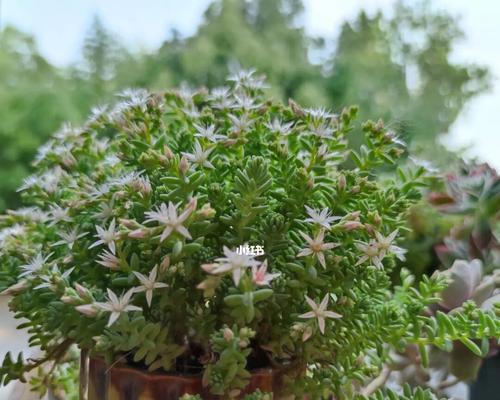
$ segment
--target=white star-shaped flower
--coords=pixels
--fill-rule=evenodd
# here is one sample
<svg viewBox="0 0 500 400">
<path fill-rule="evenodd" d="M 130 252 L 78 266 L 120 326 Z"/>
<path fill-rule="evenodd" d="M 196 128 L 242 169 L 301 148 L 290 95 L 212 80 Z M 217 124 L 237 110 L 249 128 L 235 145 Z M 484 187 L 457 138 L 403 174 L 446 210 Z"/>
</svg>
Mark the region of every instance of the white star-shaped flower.
<svg viewBox="0 0 500 400">
<path fill-rule="evenodd" d="M 327 123 L 322 123 L 320 124 L 311 124 L 308 128 L 310 133 L 319 138 L 325 139 L 329 139 L 333 138 L 334 128 L 333 128 Z"/>
<path fill-rule="evenodd" d="M 213 169 L 214 168 L 213 164 L 209 160 L 209 156 L 213 148 L 211 149 L 204 150 L 198 141 L 195 141 L 193 153 L 189 153 L 183 152 L 182 153 L 188 160 L 194 164 L 207 168 Z"/>
<path fill-rule="evenodd" d="M 328 208 L 324 208 L 320 210 L 313 209 L 305 205 L 305 207 L 310 218 L 305 219 L 305 222 L 310 222 L 314 224 L 317 224 L 327 229 L 331 229 L 331 223 L 335 221 L 342 219 L 340 216 L 332 216 Z"/>
<path fill-rule="evenodd" d="M 305 296 L 306 301 L 312 310 L 306 313 L 299 315 L 299 318 L 307 319 L 316 318 L 320 332 L 324 335 L 325 327 L 325 319 L 327 318 L 338 319 L 343 317 L 339 314 L 332 311 L 328 311 L 327 309 L 329 298 L 329 294 L 326 294 L 320 304 L 316 304 L 313 300 L 306 295 Z"/>
<path fill-rule="evenodd" d="M 236 89 L 241 88 L 245 88 L 255 90 L 260 90 L 264 89 L 268 87 L 265 83 L 265 76 L 255 76 L 256 69 L 249 69 L 247 70 L 241 70 L 237 71 L 227 78 L 228 80 L 234 82 Z"/>
<path fill-rule="evenodd" d="M 380 232 L 375 231 L 375 235 L 377 242 L 378 247 L 383 254 L 391 253 L 395 255 L 400 261 L 405 261 L 405 255 L 407 250 L 398 246 L 392 244 L 398 234 L 398 230 L 396 228 L 388 237 L 384 237 Z"/>
<path fill-rule="evenodd" d="M 297 256 L 302 257 L 312 255 L 316 257 L 323 268 L 326 268 L 326 264 L 325 257 L 323 252 L 332 249 L 340 245 L 337 243 L 330 242 L 328 243 L 324 243 L 324 230 L 321 230 L 315 238 L 313 239 L 306 234 L 301 232 L 301 234 L 306 241 L 308 246 L 300 251 Z"/>
<path fill-rule="evenodd" d="M 270 122 L 265 124 L 265 125 L 271 132 L 279 134 L 283 136 L 286 136 L 291 133 L 293 127 L 294 121 L 286 123 L 282 122 L 280 119 L 276 118 Z"/>
<path fill-rule="evenodd" d="M 29 275 L 33 275 L 33 274 L 38 272 L 46 265 L 47 261 L 51 256 L 54 253 L 51 253 L 45 257 L 40 253 L 37 254 L 37 255 L 29 260 L 28 264 L 22 265 L 20 268 L 24 271 L 18 276 L 23 277 Z"/>
<path fill-rule="evenodd" d="M 121 261 L 117 256 L 106 250 L 104 250 L 104 252 L 99 255 L 100 260 L 95 261 L 99 264 L 103 266 L 111 269 L 116 270 L 120 268 L 120 263 Z"/>
<path fill-rule="evenodd" d="M 52 205 L 54 206 L 50 206 L 50 210 L 48 214 L 48 218 L 50 221 L 49 226 L 52 226 L 60 222 L 70 222 L 73 220 L 72 219 L 69 215 L 69 208 L 63 208 L 58 205 Z"/>
<path fill-rule="evenodd" d="M 251 267 L 258 266 L 260 262 L 254 259 L 254 256 L 243 254 L 239 254 L 224 246 L 223 250 L 225 257 L 217 258 L 215 264 L 205 264 L 201 267 L 206 271 L 213 274 L 223 274 L 231 271 L 235 285 L 238 286 L 244 269 Z"/>
<path fill-rule="evenodd" d="M 97 302 L 93 303 L 96 308 L 103 311 L 111 313 L 108 321 L 107 328 L 114 324 L 121 314 L 125 312 L 136 311 L 142 311 L 142 308 L 130 304 L 131 298 L 134 292 L 133 288 L 129 290 L 123 295 L 119 297 L 110 289 L 108 287 L 107 291 L 108 295 L 108 302 Z"/>
<path fill-rule="evenodd" d="M 151 271 L 148 277 L 138 272 L 133 271 L 134 275 L 138 278 L 141 283 L 141 286 L 133 288 L 136 293 L 142 292 L 146 292 L 146 297 L 148 306 L 150 307 L 152 302 L 153 292 L 154 289 L 165 288 L 169 286 L 165 283 L 159 282 L 156 281 L 157 277 L 157 272 L 158 266 L 155 266 Z"/>
<path fill-rule="evenodd" d="M 363 254 L 358 260 L 355 265 L 359 265 L 365 263 L 363 262 L 369 261 L 373 265 L 380 269 L 383 269 L 382 259 L 383 259 L 385 254 L 380 250 L 376 241 L 372 240 L 368 243 L 360 242 L 355 243 L 356 248 L 362 252 Z"/>
<path fill-rule="evenodd" d="M 87 232 L 86 232 L 79 234 L 77 228 L 74 228 L 71 230 L 56 233 L 61 237 L 62 240 L 56 242 L 51 246 L 67 245 L 70 250 L 73 248 L 74 244 L 78 239 L 83 237 L 87 235 Z"/>
<path fill-rule="evenodd" d="M 258 286 L 264 286 L 269 285 L 271 281 L 280 275 L 280 273 L 272 273 L 274 274 L 267 273 L 268 263 L 266 259 L 259 267 L 255 266 L 256 265 L 252 266 L 252 279 L 254 283 Z"/>
<path fill-rule="evenodd" d="M 196 132 L 194 136 L 197 137 L 204 138 L 212 142 L 218 142 L 218 141 L 227 139 L 227 137 L 216 132 L 216 128 L 214 124 L 206 125 L 204 125 L 194 124 L 194 128 L 195 127 L 197 132 Z"/>
<path fill-rule="evenodd" d="M 45 288 L 52 288 L 56 283 L 57 279 L 67 280 L 74 269 L 74 267 L 66 270 L 62 275 L 57 265 L 55 265 L 49 273 L 40 276 L 43 282 L 35 287 L 34 290 Z"/>
<path fill-rule="evenodd" d="M 96 225 L 97 234 L 94 236 L 99 239 L 90 246 L 89 245 L 89 249 L 97 246 L 102 244 L 107 245 L 110 251 L 114 254 L 116 253 L 116 247 L 115 240 L 119 239 L 119 234 L 115 228 L 116 222 L 114 218 L 110 224 L 107 230 L 101 227 Z"/>
<path fill-rule="evenodd" d="M 172 232 L 177 232 L 188 239 L 192 239 L 192 238 L 187 228 L 182 225 L 189 217 L 196 207 L 196 198 L 193 198 L 182 213 L 178 215 L 177 209 L 180 205 L 175 205 L 171 202 L 167 205 L 163 203 L 154 211 L 149 211 L 145 213 L 145 216 L 149 218 L 144 221 L 145 223 L 152 222 L 157 222 L 161 225 L 166 226 L 160 238 L 160 242 L 162 242 L 170 236 Z"/>
<path fill-rule="evenodd" d="M 237 116 L 230 114 L 228 116 L 232 123 L 232 125 L 233 125 L 230 131 L 239 136 L 242 133 L 250 129 L 255 122 L 255 120 L 250 118 L 246 113 L 240 116 Z"/>
</svg>

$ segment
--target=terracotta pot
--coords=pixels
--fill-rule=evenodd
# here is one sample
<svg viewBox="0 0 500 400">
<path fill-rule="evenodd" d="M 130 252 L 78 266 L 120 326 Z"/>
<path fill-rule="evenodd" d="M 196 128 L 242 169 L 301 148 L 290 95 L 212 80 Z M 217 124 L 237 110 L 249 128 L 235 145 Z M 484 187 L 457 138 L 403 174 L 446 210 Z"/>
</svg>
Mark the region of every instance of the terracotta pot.
<svg viewBox="0 0 500 400">
<path fill-rule="evenodd" d="M 88 366 L 88 400 L 177 400 L 184 394 L 199 394 L 204 399 L 220 399 L 220 396 L 211 395 L 208 389 L 203 387 L 201 375 L 173 375 L 157 373 L 152 373 L 130 367 L 124 364 L 117 364 L 110 367 L 101 359 L 95 358 L 90 358 Z M 273 373 L 271 369 L 261 369 L 253 371 L 248 385 L 243 394 L 251 393 L 259 389 L 264 392 L 273 392 Z"/>
</svg>

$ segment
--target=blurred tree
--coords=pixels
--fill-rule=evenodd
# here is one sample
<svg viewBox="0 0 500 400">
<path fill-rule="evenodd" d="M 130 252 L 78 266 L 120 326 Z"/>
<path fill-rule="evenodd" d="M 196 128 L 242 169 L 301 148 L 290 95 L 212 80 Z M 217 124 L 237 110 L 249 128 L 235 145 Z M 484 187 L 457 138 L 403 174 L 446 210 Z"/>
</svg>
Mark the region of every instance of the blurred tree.
<svg viewBox="0 0 500 400">
<path fill-rule="evenodd" d="M 296 19 L 302 11 L 302 4 L 300 0 L 256 0 L 252 2 L 241 0 L 221 0 L 211 4 L 205 13 L 204 20 L 195 35 L 186 39 L 181 39 L 176 35 L 164 43 L 158 55 L 166 70 L 170 68 L 173 74 L 171 78 L 176 85 L 186 80 L 191 85 L 206 85 L 210 87 L 223 85 L 228 72 L 238 66 L 253 67 L 266 75 L 275 95 L 285 99 L 291 96 L 308 105 L 320 105 L 329 102 L 323 87 L 324 78 L 321 73 L 321 67 L 310 62 L 308 52 L 313 43 L 300 28 L 295 27 Z"/>
<path fill-rule="evenodd" d="M 341 104 L 358 103 L 364 117 L 372 118 L 380 115 L 408 140 L 417 139 L 429 144 L 440 134 L 446 133 L 464 106 L 470 99 L 488 88 L 489 77 L 486 69 L 475 65 L 451 63 L 451 54 L 455 44 L 463 35 L 456 20 L 447 14 L 433 10 L 428 2 L 423 1 L 410 7 L 401 2 L 396 5 L 394 15 L 390 19 L 379 13 L 371 17 L 362 11 L 354 22 L 345 23 L 337 42 L 337 48 L 330 61 L 331 73 L 328 79 L 331 98 Z"/>
<path fill-rule="evenodd" d="M 50 133 L 57 129 L 64 120 L 73 120 L 79 112 L 72 107 L 70 94 L 67 89 L 66 84 L 60 73 L 45 60 L 39 53 L 32 37 L 23 33 L 11 27 L 6 27 L 0 34 L 0 103 L 0 171 L 0 209 L 15 205 L 18 201 L 18 197 L 15 191 L 29 171 L 29 167 L 38 146 L 45 141 Z"/>
<path fill-rule="evenodd" d="M 74 89 L 74 101 L 78 109 L 85 113 L 93 106 L 98 103 L 108 100 L 110 96 L 117 88 L 115 80 L 118 65 L 131 64 L 128 55 L 125 49 L 114 35 L 106 28 L 101 20 L 98 16 L 95 16 L 85 36 L 82 48 L 82 63 L 70 69 L 70 82 Z"/>
</svg>

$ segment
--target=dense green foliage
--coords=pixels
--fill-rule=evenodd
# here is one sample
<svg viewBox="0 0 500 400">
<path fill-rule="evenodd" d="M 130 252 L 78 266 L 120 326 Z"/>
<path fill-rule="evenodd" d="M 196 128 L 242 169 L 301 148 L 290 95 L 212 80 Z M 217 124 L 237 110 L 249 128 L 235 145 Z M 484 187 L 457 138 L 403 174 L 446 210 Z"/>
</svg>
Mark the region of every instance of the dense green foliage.
<svg viewBox="0 0 500 400">
<path fill-rule="evenodd" d="M 68 68 L 56 69 L 39 54 L 33 39 L 11 28 L 4 29 L 0 37 L 0 136 L 3 145 L 0 151 L 0 209 L 19 205 L 19 199 L 14 192 L 26 174 L 35 150 L 64 121 L 80 123 L 93 105 L 108 102 L 116 92 L 127 87 L 141 87 L 155 90 L 167 87 L 179 87 L 184 81 L 196 87 L 222 85 L 228 72 L 239 65 L 247 68 L 254 67 L 266 74 L 271 86 L 270 95 L 286 101 L 290 96 L 305 105 L 341 108 L 348 104 L 359 104 L 363 118 L 384 118 L 403 139 L 432 142 L 437 135 L 446 132 L 468 100 L 486 88 L 489 79 L 485 69 L 451 62 L 450 55 L 461 33 L 456 21 L 446 14 L 438 13 L 427 5 L 416 7 L 398 6 L 392 18 L 379 14 L 371 17 L 361 13 L 354 21 L 345 23 L 338 38 L 310 38 L 300 27 L 302 5 L 300 0 L 219 0 L 210 5 L 198 30 L 192 37 L 185 38 L 175 31 L 158 50 L 146 53 L 130 53 L 97 18 L 90 29 L 82 49 L 82 61 Z M 354 148 L 361 143 L 361 134 L 351 135 Z M 409 38 L 420 38 L 417 44 Z M 435 147 L 426 145 L 427 152 Z"/>
<path fill-rule="evenodd" d="M 402 270 L 400 286 L 392 287 L 390 276 L 398 259 L 404 260 L 405 250 L 396 245 L 410 206 L 420 198 L 420 187 L 427 182 L 423 166 L 380 181 L 376 179 L 377 167 L 395 163 L 405 150 L 398 139 L 381 121 L 363 123 L 364 145 L 352 151 L 346 145 L 355 125 L 357 107 L 346 108 L 338 115 L 321 108 L 305 108 L 292 101 L 287 105 L 263 98 L 264 81 L 250 72 L 243 70 L 230 78 L 230 88 L 193 91 L 183 89 L 154 95 L 142 90 L 121 92 L 121 102 L 96 110 L 81 128 L 66 126 L 38 153 L 36 173 L 25 180 L 22 191 L 28 207 L 10 212 L 1 219 L 0 287 L 13 296 L 10 306 L 30 334 L 30 344 L 42 348 L 46 357 L 25 362 L 7 357 L 0 369 L 0 380 L 21 379 L 24 373 L 45 363 L 62 362 L 72 343 L 111 361 L 124 358 L 153 370 L 184 372 L 183 365 L 203 371 L 204 382 L 217 394 L 236 396 L 249 379 L 248 365 L 270 365 L 285 378 L 284 392 L 321 398 L 334 394 L 339 399 L 351 399 L 391 361 L 391 347 L 401 351 L 411 344 L 419 349 L 425 367 L 428 347 L 436 346 L 446 351 L 457 340 L 479 355 L 485 354 L 473 341 L 500 336 L 500 324 L 493 310 L 482 310 L 467 302 L 460 313 L 428 315 L 428 307 L 438 302 L 447 282 L 443 276 L 425 277 L 415 286 L 411 275 Z M 256 254 L 237 253 L 238 245 L 262 246 Z M 356 168 L 348 170 L 341 166 L 348 157 Z M 416 398 L 426 398 L 422 391 Z"/>
</svg>

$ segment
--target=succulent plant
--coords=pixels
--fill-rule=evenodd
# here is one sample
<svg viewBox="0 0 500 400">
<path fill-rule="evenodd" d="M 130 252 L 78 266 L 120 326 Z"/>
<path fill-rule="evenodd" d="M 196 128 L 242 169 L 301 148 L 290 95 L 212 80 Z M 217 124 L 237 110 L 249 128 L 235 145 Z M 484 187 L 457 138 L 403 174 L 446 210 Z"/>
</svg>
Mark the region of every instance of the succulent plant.
<svg viewBox="0 0 500 400">
<path fill-rule="evenodd" d="M 500 180 L 495 170 L 485 164 L 462 163 L 457 172 L 446 174 L 443 192 L 431 192 L 428 199 L 442 215 L 432 217 L 442 226 L 450 225 L 449 231 L 442 241 L 434 245 L 435 252 L 442 265 L 438 274 L 448 279 L 448 286 L 442 291 L 440 304 L 430 307 L 433 313 L 445 313 L 452 315 L 460 312 L 471 303 L 485 311 L 489 310 L 498 315 L 499 310 L 494 307 L 500 300 L 499 282 L 500 250 L 497 232 L 499 224 L 500 208 Z M 419 362 L 415 362 L 414 349 L 408 348 L 399 360 L 400 369 L 411 367 L 405 374 L 403 381 L 408 381 L 409 373 L 418 378 L 413 380 L 414 385 L 432 381 L 435 388 L 444 388 L 459 381 L 469 381 L 475 379 L 482 363 L 482 356 L 496 354 L 498 350 L 498 341 L 485 339 L 471 343 L 456 341 L 447 349 L 447 353 L 435 348 L 429 349 L 431 354 L 430 369 L 422 368 Z M 428 232 L 436 231 L 434 224 L 434 229 L 427 229 Z"/>
<path fill-rule="evenodd" d="M 37 173 L 26 179 L 21 189 L 28 207 L 9 212 L 0 219 L 0 288 L 12 296 L 9 306 L 30 333 L 30 344 L 40 347 L 45 355 L 36 360 L 6 358 L 0 370 L 0 382 L 23 378 L 25 372 L 42 365 L 62 362 L 68 349 L 76 343 L 84 354 L 105 357 L 110 361 L 123 360 L 151 370 L 180 373 L 198 371 L 213 393 L 235 397 L 247 383 L 251 367 L 272 366 L 283 379 L 282 391 L 290 394 L 349 399 L 360 393 L 368 396 L 377 390 L 378 375 L 390 361 L 390 349 L 415 344 L 425 363 L 427 346 L 436 345 L 446 349 L 456 339 L 468 344 L 486 337 L 500 337 L 500 324 L 494 313 L 469 305 L 453 315 L 426 316 L 427 307 L 440 301 L 438 294 L 446 285 L 446 277 L 424 277 L 418 284 L 403 270 L 400 285 L 394 288 L 390 278 L 397 259 L 404 260 L 405 250 L 397 245 L 410 206 L 421 197 L 419 188 L 426 183 L 424 169 L 400 170 L 398 176 L 377 180 L 378 167 L 395 162 L 405 149 L 380 121 L 362 124 L 366 143 L 357 151 L 347 149 L 348 134 L 356 128 L 356 107 L 347 108 L 336 114 L 324 109 L 304 109 L 292 101 L 287 106 L 263 98 L 263 80 L 252 72 L 242 72 L 232 79 L 232 86 L 208 91 L 167 91 L 156 95 L 136 89 L 122 93 L 117 105 L 96 109 L 82 128 L 66 126 L 41 148 L 36 161 Z M 343 168 L 346 158 L 356 166 L 352 170 Z M 431 398 L 425 391 L 417 391 L 415 398 Z"/>
</svg>

